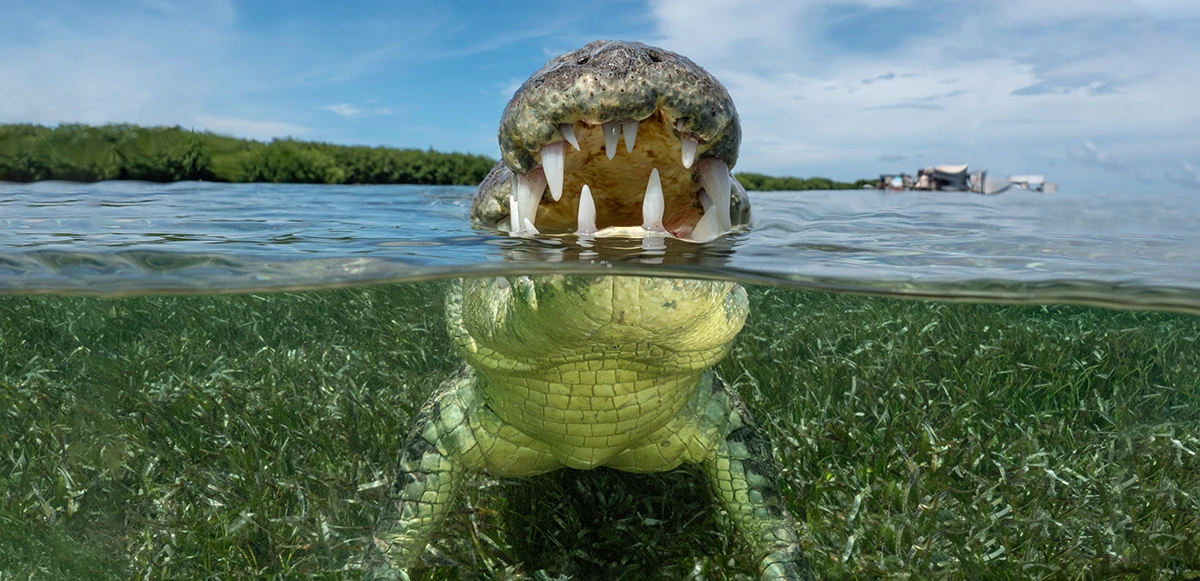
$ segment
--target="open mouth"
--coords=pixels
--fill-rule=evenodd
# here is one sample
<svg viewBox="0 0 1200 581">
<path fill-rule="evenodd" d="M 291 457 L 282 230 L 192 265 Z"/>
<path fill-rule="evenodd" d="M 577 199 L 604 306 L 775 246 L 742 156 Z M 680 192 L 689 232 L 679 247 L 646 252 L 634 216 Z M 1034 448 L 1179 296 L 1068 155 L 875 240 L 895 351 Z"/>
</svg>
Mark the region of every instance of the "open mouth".
<svg viewBox="0 0 1200 581">
<path fill-rule="evenodd" d="M 509 232 L 517 235 L 574 233 L 580 236 L 667 236 L 695 241 L 708 241 L 730 230 L 731 179 L 727 162 L 711 157 L 697 159 L 705 150 L 700 137 L 687 131 L 687 118 L 672 119 L 660 108 L 644 119 L 580 120 L 559 125 L 556 137 L 538 149 L 537 166 L 525 174 L 514 172 L 516 183 L 509 201 Z"/>
</svg>

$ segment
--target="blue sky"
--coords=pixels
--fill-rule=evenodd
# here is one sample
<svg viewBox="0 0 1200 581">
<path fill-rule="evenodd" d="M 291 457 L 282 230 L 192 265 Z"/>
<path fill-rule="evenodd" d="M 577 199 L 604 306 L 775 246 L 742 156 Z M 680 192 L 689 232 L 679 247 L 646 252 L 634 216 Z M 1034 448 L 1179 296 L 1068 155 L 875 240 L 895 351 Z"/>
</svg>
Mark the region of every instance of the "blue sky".
<svg viewBox="0 0 1200 581">
<path fill-rule="evenodd" d="M 1200 190 L 1200 0 L 691 0 L 508 2 L 358 2 L 200 0 L 0 1 L 0 122 L 173 124 L 258 139 L 286 136 L 339 143 L 417 147 L 498 155 L 495 133 L 501 111 L 517 85 L 552 56 L 601 37 L 643 41 L 686 54 L 725 82 L 739 107 L 745 135 L 739 171 L 852 179 L 942 163 L 970 163 L 993 174 L 1044 173 L 1066 192 Z"/>
</svg>

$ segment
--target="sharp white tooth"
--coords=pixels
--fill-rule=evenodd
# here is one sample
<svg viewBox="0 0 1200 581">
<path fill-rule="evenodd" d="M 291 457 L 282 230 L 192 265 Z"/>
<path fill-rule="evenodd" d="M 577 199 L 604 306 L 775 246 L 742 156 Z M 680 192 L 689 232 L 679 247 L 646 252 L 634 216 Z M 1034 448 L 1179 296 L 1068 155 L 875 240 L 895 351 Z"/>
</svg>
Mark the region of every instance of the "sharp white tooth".
<svg viewBox="0 0 1200 581">
<path fill-rule="evenodd" d="M 536 220 L 537 210 L 546 187 L 547 180 L 544 172 L 535 170 L 527 174 L 518 176 L 516 199 L 517 209 L 517 223 L 521 225 Z M 526 228 L 521 228 L 521 234 L 535 233 L 538 231 L 526 232 Z"/>
<path fill-rule="evenodd" d="M 666 248 L 665 237 L 659 236 L 648 236 L 642 238 L 641 242 L 643 250 L 653 254 L 642 258 L 641 262 L 652 264 L 662 264 L 662 253 Z"/>
<path fill-rule="evenodd" d="M 643 228 L 648 231 L 664 231 L 665 229 L 662 224 L 663 215 L 665 208 L 665 201 L 658 170 L 654 168 L 651 173 L 643 202 Z"/>
<path fill-rule="evenodd" d="M 560 133 L 565 140 L 572 145 L 575 150 L 579 152 L 580 148 L 574 132 L 572 124 L 562 124 L 560 127 Z"/>
<path fill-rule="evenodd" d="M 602 130 L 605 142 L 605 151 L 609 160 L 613 159 L 616 153 L 618 139 L 620 135 L 621 123 L 619 122 L 610 121 L 602 124 Z"/>
<path fill-rule="evenodd" d="M 701 189 L 698 193 L 698 199 L 702 207 L 702 211 L 706 213 L 713 204 L 711 197 L 707 194 L 707 190 Z"/>
<path fill-rule="evenodd" d="M 632 153 L 636 139 L 639 122 L 635 120 L 636 121 L 627 121 L 622 123 L 622 131 L 627 153 Z"/>
<path fill-rule="evenodd" d="M 519 216 L 519 208 L 517 200 L 515 196 L 510 194 L 509 199 L 510 221 L 510 228 L 509 230 L 510 234 L 514 235 L 518 234 L 521 222 Z"/>
<path fill-rule="evenodd" d="M 596 211 L 594 201 L 589 187 L 585 184 L 582 188 L 579 203 L 576 235 L 589 235 L 593 234 L 597 231 L 596 224 Z"/>
<path fill-rule="evenodd" d="M 540 152 L 545 178 L 550 188 L 552 196 L 555 201 L 560 200 L 562 195 L 564 168 L 565 141 L 560 141 L 543 146 Z"/>
<path fill-rule="evenodd" d="M 689 168 L 692 166 L 698 146 L 698 142 L 696 140 L 689 138 L 682 138 L 681 142 L 682 158 L 682 163 L 685 168 Z"/>
<path fill-rule="evenodd" d="M 728 164 L 718 159 L 709 158 L 701 161 L 698 168 L 701 185 L 711 199 L 713 206 L 716 210 L 716 218 L 722 231 L 726 231 L 732 228 L 730 214 L 731 192 L 731 178 Z"/>
<path fill-rule="evenodd" d="M 706 211 L 687 239 L 698 242 L 706 242 L 715 238 L 724 233 L 717 222 L 716 212 L 710 211 Z"/>
<path fill-rule="evenodd" d="M 676 127 L 677 131 L 682 131 L 684 124 L 685 120 L 681 118 L 682 119 L 677 119 L 676 123 Z"/>
<path fill-rule="evenodd" d="M 531 235 L 540 233 L 528 218 L 524 218 L 524 223 L 525 227 L 523 231 L 523 234 Z"/>
</svg>

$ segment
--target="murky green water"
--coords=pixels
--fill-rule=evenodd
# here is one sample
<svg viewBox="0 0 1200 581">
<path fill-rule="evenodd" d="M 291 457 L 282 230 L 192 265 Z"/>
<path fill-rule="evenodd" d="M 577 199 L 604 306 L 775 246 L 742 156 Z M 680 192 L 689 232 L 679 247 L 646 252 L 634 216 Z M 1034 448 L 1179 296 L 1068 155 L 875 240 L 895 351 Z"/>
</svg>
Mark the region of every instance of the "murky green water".
<svg viewBox="0 0 1200 581">
<path fill-rule="evenodd" d="M 444 329 L 442 295 L 445 275 L 564 271 L 733 277 L 748 282 L 752 316 L 719 370 L 772 434 L 788 500 L 815 568 L 830 578 L 1060 578 L 1116 576 L 1171 579 L 1200 574 L 1200 321 L 1193 313 L 1200 285 L 1195 203 L 1176 197 L 1170 212 L 1147 208 L 1144 200 L 1045 198 L 885 198 L 872 193 L 755 198 L 756 229 L 711 246 L 576 248 L 571 242 L 506 239 L 468 229 L 461 190 L 194 186 L 0 186 L 0 427 L 0 579 L 133 578 L 353 577 L 411 415 L 458 364 Z M 528 481 L 474 480 L 432 547 L 435 578 L 530 576 L 537 570 L 585 578 L 748 578 L 754 567 L 722 527 L 700 477 L 686 470 L 645 477 L 602 471 L 556 473 Z M 906 296 L 861 296 L 821 288 Z"/>
</svg>

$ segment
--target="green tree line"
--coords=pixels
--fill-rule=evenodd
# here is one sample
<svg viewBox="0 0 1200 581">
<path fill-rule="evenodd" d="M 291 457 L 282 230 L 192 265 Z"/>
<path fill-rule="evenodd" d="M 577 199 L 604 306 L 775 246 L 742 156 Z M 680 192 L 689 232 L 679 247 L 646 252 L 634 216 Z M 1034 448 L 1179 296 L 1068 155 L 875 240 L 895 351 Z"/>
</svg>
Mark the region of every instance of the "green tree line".
<svg viewBox="0 0 1200 581">
<path fill-rule="evenodd" d="M 141 180 L 159 182 L 198 180 L 229 182 L 275 182 L 280 183 L 473 185 L 481 182 L 496 161 L 485 156 L 428 150 L 336 145 L 280 138 L 266 143 L 171 127 L 144 127 L 122 124 L 96 126 L 65 124 L 52 128 L 34 125 L 0 125 L 0 181 L 26 182 L 52 180 L 87 182 L 106 180 Z"/>
<path fill-rule="evenodd" d="M 140 180 L 158 182 L 197 180 L 225 182 L 272 182 L 276 183 L 475 185 L 481 182 L 496 161 L 485 156 L 414 149 L 337 145 L 280 138 L 267 143 L 172 127 L 143 127 L 126 124 L 101 125 L 65 124 L 54 127 L 24 124 L 0 124 L 0 181 L 23 182 L 50 180 L 89 182 L 108 180 Z M 737 173 L 736 177 L 747 190 L 779 190 L 856 189 L 873 181 L 839 182 L 824 178 L 775 177 L 752 173 Z"/>
<path fill-rule="evenodd" d="M 793 177 L 777 177 L 754 173 L 742 173 L 734 174 L 746 190 L 755 191 L 788 191 L 860 189 L 865 185 L 874 185 L 878 180 L 861 179 L 854 182 L 841 182 L 822 177 L 803 178 Z"/>
</svg>

